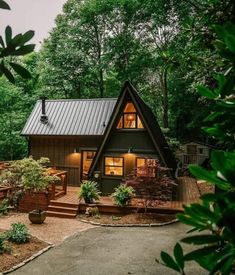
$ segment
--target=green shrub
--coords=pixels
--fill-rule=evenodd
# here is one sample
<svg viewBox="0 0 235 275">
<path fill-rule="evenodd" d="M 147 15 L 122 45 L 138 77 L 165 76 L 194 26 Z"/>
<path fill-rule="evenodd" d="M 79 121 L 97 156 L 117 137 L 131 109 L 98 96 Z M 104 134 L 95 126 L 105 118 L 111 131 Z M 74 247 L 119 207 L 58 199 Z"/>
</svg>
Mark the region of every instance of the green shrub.
<svg viewBox="0 0 235 275">
<path fill-rule="evenodd" d="M 2 254 L 6 252 L 6 253 L 10 253 L 11 252 L 11 248 L 5 244 L 6 236 L 2 234 L 1 236 L 0 234 L 0 254 Z"/>
<path fill-rule="evenodd" d="M 119 206 L 124 206 L 129 204 L 131 199 L 131 198 L 135 196 L 135 192 L 133 188 L 134 187 L 128 186 L 125 184 L 121 184 L 119 187 L 115 188 L 115 192 L 112 195 L 112 196 L 114 199 L 115 203 Z"/>
<path fill-rule="evenodd" d="M 0 203 L 0 217 L 2 215 L 6 215 L 8 211 L 8 208 L 9 204 L 7 199 L 5 199 L 1 202 Z"/>
<path fill-rule="evenodd" d="M 49 163 L 49 158 L 41 158 L 35 161 L 31 155 L 30 157 L 15 161 L 11 162 L 11 164 L 8 169 L 4 171 L 0 178 L 0 183 L 4 184 L 4 185 L 13 187 L 14 188 L 19 188 L 24 191 L 28 190 L 36 192 L 45 191 L 50 183 L 60 180 L 60 178 L 56 176 L 52 176 L 47 174 L 47 166 Z"/>
<path fill-rule="evenodd" d="M 19 223 L 14 223 L 11 225 L 11 229 L 7 232 L 7 238 L 11 241 L 18 244 L 25 243 L 29 241 L 30 235 L 28 231 L 28 229 L 25 224 Z"/>
<path fill-rule="evenodd" d="M 99 196 L 101 192 L 98 189 L 97 183 L 93 181 L 90 181 L 86 180 L 88 181 L 83 181 L 80 188 L 79 196 L 80 200 L 82 197 L 86 203 L 93 203 L 93 200 L 99 200 Z"/>
<path fill-rule="evenodd" d="M 224 275 L 233 274 L 235 259 L 235 150 L 235 140 L 234 136 L 235 130 L 235 98 L 234 94 L 235 88 L 235 24 L 228 23 L 222 26 L 217 25 L 214 28 L 218 36 L 216 44 L 221 55 L 221 60 L 226 61 L 228 68 L 223 72 L 217 73 L 214 77 L 217 83 L 213 85 L 214 88 L 203 86 L 198 86 L 198 92 L 209 100 L 213 100 L 214 106 L 210 115 L 204 120 L 205 126 L 201 129 L 209 135 L 218 140 L 218 144 L 223 145 L 224 150 L 212 150 L 211 155 L 211 168 L 209 171 L 199 166 L 191 165 L 190 170 L 193 176 L 216 186 L 216 190 L 215 194 L 205 194 L 201 196 L 200 203 L 195 203 L 184 206 L 184 212 L 177 215 L 179 221 L 187 225 L 191 226 L 187 233 L 195 233 L 180 240 L 183 244 L 190 245 L 191 252 L 185 253 L 180 243 L 176 244 L 171 255 L 163 251 L 161 253 L 162 264 L 176 271 L 181 274 L 185 274 L 185 265 L 190 261 L 194 261 L 206 270 L 210 274 L 222 274 Z"/>
</svg>

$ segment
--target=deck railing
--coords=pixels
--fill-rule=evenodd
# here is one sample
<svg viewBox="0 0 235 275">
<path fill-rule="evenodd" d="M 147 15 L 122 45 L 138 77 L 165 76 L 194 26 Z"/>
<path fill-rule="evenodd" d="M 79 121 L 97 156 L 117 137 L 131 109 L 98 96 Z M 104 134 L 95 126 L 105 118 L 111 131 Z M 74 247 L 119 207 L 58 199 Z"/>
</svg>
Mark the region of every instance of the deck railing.
<svg viewBox="0 0 235 275">
<path fill-rule="evenodd" d="M 48 175 L 53 175 L 59 177 L 60 179 L 59 181 L 51 183 L 49 186 L 49 190 L 51 199 L 55 199 L 64 195 L 67 193 L 67 176 L 68 172 L 67 171 L 57 170 L 49 167 L 47 171 Z M 4 170 L 9 168 L 11 161 L 0 161 L 0 175 Z M 2 187 L 0 190 L 0 199 L 2 199 L 5 197 L 6 197 L 8 190 L 9 192 L 9 187 Z"/>
<path fill-rule="evenodd" d="M 206 156 L 202 155 L 186 154 L 184 154 L 183 157 L 183 164 L 200 164 L 205 160 Z"/>
<path fill-rule="evenodd" d="M 67 194 L 67 173 L 69 172 L 65 171 L 58 170 L 52 169 L 48 169 L 48 174 L 51 175 L 59 177 L 61 179 L 58 181 L 54 182 L 49 185 L 50 197 L 53 200 Z"/>
</svg>

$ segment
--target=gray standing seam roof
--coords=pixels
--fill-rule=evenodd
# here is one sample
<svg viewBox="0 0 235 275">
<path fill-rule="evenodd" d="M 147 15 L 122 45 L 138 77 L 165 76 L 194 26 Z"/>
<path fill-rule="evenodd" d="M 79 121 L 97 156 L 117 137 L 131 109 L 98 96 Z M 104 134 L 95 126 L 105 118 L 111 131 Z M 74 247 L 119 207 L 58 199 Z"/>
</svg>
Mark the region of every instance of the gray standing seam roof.
<svg viewBox="0 0 235 275">
<path fill-rule="evenodd" d="M 113 98 L 102 99 L 73 99 L 51 100 L 46 100 L 46 114 L 48 118 L 48 123 L 44 124 L 40 121 L 41 113 L 41 101 L 38 100 L 21 134 L 26 136 L 35 135 L 71 135 L 69 136 L 78 135 L 103 135 L 117 100 Z"/>
</svg>

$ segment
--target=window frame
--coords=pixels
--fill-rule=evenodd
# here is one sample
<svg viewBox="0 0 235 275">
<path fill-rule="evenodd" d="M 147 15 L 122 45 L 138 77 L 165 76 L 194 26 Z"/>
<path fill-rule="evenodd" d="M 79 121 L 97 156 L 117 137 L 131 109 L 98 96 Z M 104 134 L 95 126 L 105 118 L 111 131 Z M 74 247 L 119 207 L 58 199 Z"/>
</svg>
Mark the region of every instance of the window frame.
<svg viewBox="0 0 235 275">
<path fill-rule="evenodd" d="M 136 173 L 138 177 L 138 167 L 141 167 L 139 166 L 138 165 L 138 159 L 144 159 L 145 161 L 150 160 L 155 160 L 155 158 L 151 157 L 137 156 L 135 160 L 135 163 Z M 141 178 L 141 176 L 144 177 L 148 177 L 155 178 L 156 176 L 157 171 L 155 171 L 155 175 L 151 176 L 145 175 L 140 175 Z M 146 166 L 146 163 L 145 164 Z"/>
<path fill-rule="evenodd" d="M 103 175 L 106 177 L 123 177 L 124 175 L 124 157 L 120 156 L 106 155 L 105 155 L 103 159 Z M 114 175 L 106 174 L 106 167 L 118 167 L 120 168 L 121 166 L 122 170 L 122 175 Z M 106 165 L 106 161 L 105 163 L 106 158 L 118 158 L 122 159 L 122 166 L 116 165 Z"/>
<path fill-rule="evenodd" d="M 121 115 L 118 121 L 116 129 L 121 130 L 145 130 L 145 128 L 141 118 L 140 117 L 139 113 L 137 111 L 135 106 L 134 105 L 135 110 L 135 112 L 131 111 L 131 112 L 124 111 L 124 110 L 128 103 L 132 103 L 134 106 L 133 102 L 131 101 L 127 101 L 125 105 L 124 104 L 123 112 L 122 110 Z M 125 127 L 125 115 L 134 115 L 135 117 L 135 127 Z M 144 128 L 138 128 L 138 122 L 140 121 L 143 127 Z M 120 123 L 121 120 L 122 127 L 120 128 L 118 128 L 118 124 Z"/>
</svg>

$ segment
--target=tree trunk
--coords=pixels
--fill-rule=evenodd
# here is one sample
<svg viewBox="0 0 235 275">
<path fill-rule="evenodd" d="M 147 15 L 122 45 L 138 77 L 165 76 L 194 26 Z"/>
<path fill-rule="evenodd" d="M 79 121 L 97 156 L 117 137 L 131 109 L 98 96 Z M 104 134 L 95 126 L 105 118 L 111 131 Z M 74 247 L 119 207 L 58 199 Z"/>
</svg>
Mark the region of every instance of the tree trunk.
<svg viewBox="0 0 235 275">
<path fill-rule="evenodd" d="M 97 59 L 99 66 L 99 83 L 100 97 L 103 98 L 104 96 L 104 82 L 103 75 L 102 62 L 101 58 L 102 52 L 101 43 L 98 31 L 97 26 L 95 26 L 95 31 L 97 46 L 97 55 L 98 61 Z"/>
<path fill-rule="evenodd" d="M 100 76 L 100 97 L 103 98 L 104 96 L 104 84 L 103 75 L 103 71 L 101 68 L 99 72 Z"/>
<path fill-rule="evenodd" d="M 167 68 L 168 70 L 167 66 L 166 69 L 165 67 L 161 76 L 161 83 L 162 89 L 163 101 L 162 99 L 163 105 L 163 111 L 162 118 L 163 126 L 164 128 L 168 128 L 169 126 L 168 109 L 169 111 L 168 100 L 168 94 L 167 77 Z"/>
</svg>

